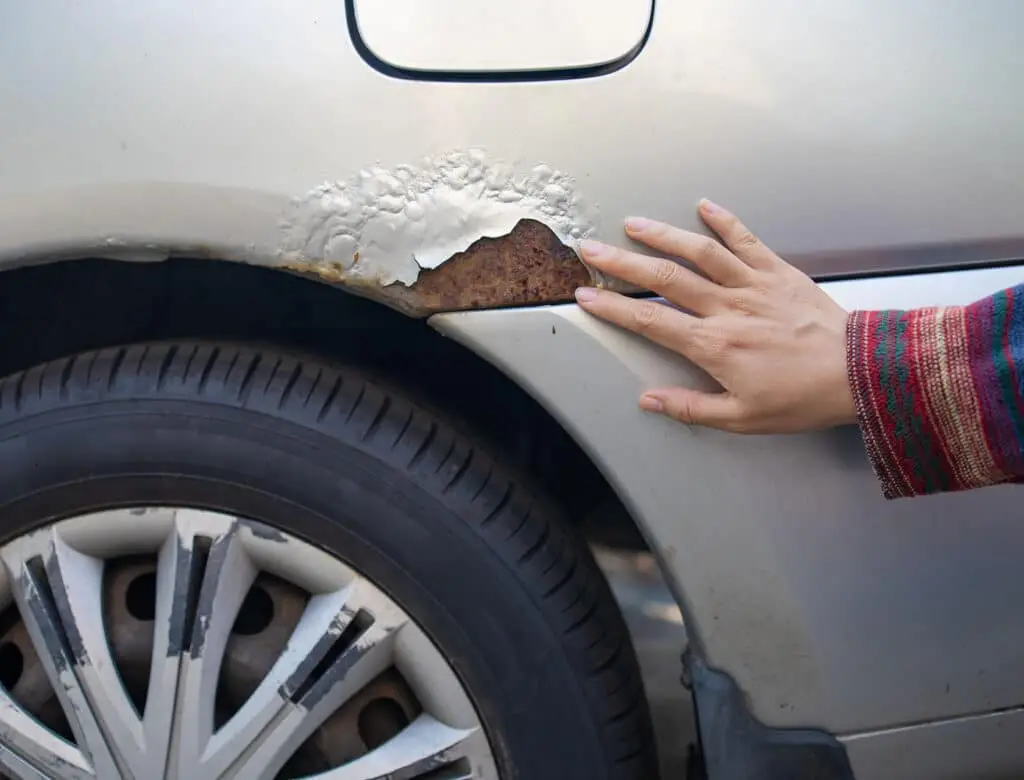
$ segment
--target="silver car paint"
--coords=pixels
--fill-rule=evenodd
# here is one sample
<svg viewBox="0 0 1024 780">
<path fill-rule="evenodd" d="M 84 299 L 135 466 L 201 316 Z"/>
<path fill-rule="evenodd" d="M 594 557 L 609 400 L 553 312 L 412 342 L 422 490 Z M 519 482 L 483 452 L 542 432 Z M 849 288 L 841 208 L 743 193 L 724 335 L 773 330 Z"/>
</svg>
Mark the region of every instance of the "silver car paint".
<svg viewBox="0 0 1024 780">
<path fill-rule="evenodd" d="M 1024 4 L 912 0 L 658 2 L 649 40 L 628 65 L 593 78 L 509 83 L 424 82 L 388 77 L 368 66 L 352 44 L 341 0 L 204 0 L 5 2 L 0 68 L 0 267 L 93 253 L 152 260 L 180 251 L 263 265 L 286 266 L 297 223 L 294 210 L 311 194 L 378 164 L 386 169 L 477 149 L 517 171 L 544 165 L 565 173 L 598 215 L 580 231 L 618 242 L 620 218 L 634 212 L 696 228 L 693 204 L 705 194 L 736 209 L 767 242 L 814 275 L 865 273 L 1024 256 L 1024 155 L 1021 151 Z M 858 735 L 882 730 L 889 745 L 921 745 L 925 727 L 884 731 L 942 719 L 947 740 L 956 718 L 1024 705 L 1024 667 L 1014 650 L 1024 638 L 1024 624 L 1013 608 L 1024 588 L 1015 572 L 1019 492 L 1009 488 L 895 504 L 882 503 L 851 430 L 803 437 L 738 439 L 645 418 L 635 410 L 635 393 L 650 381 L 701 381 L 693 371 L 662 352 L 593 322 L 571 307 L 440 316 L 434 322 L 504 367 L 573 431 L 628 502 L 665 564 L 697 638 L 713 661 L 739 679 L 756 713 L 770 724 L 824 727 L 846 736 L 857 767 L 882 778 L 879 740 Z M 1021 277 L 1013 270 L 988 270 L 950 277 L 914 274 L 829 287 L 859 306 L 966 299 Z M 977 777 L 1001 755 L 1016 768 L 1024 767 L 1024 745 L 992 743 L 992 756 L 950 777 Z M 328 266 L 328 239 L 310 225 L 302 259 L 316 267 Z M 615 23 L 624 0 L 590 0 L 592 29 Z M 437 217 L 431 235 L 458 236 L 458 217 Z M 452 20 L 440 12 L 421 34 L 445 36 Z M 987 733 L 973 724 L 963 734 Z"/>
<path fill-rule="evenodd" d="M 598 234 L 616 238 L 621 216 L 635 212 L 695 227 L 694 202 L 704 194 L 736 208 L 771 243 L 813 273 L 842 273 L 930 263 L 935 253 L 954 247 L 969 260 L 1024 253 L 1019 214 L 1024 192 L 1024 167 L 1015 130 L 1024 102 L 1016 75 L 1024 71 L 1024 53 L 1016 38 L 1024 7 L 1000 2 L 848 0 L 827 4 L 733 0 L 702 4 L 661 2 L 645 49 L 628 66 L 604 76 L 567 81 L 497 84 L 426 83 L 385 77 L 368 66 L 353 48 L 340 0 L 228 2 L 99 0 L 88 4 L 38 0 L 4 6 L 5 43 L 0 52 L 0 102 L 4 123 L 0 188 L 0 259 L 13 262 L 51 252 L 127 246 L 195 250 L 268 264 L 279 262 L 292 200 L 377 163 L 389 168 L 453 151 L 483 148 L 491 157 L 528 170 L 541 162 L 576 177 L 581 195 L 600 207 Z M 614 0 L 592 3 L 591 26 L 615 22 Z M 439 13 L 438 30 L 450 23 Z"/>
<path fill-rule="evenodd" d="M 823 726 L 847 741 L 858 778 L 927 777 L 941 744 L 957 733 L 955 722 L 936 729 L 921 724 L 1002 710 L 1003 723 L 966 719 L 963 734 L 990 735 L 984 751 L 955 757 L 943 777 L 982 778 L 984 769 L 1009 764 L 1024 773 L 1024 744 L 998 736 L 1019 718 L 1024 692 L 1020 645 L 1024 632 L 1024 585 L 1019 560 L 1024 541 L 1020 505 L 1024 489 L 1016 486 L 897 502 L 883 500 L 855 428 L 803 435 L 745 437 L 685 426 L 638 411 L 637 400 L 644 388 L 676 384 L 715 387 L 705 375 L 670 352 L 592 318 L 573 304 L 524 310 L 468 312 L 434 315 L 430 324 L 489 359 L 539 399 L 591 454 L 645 530 L 680 601 L 690 636 L 713 666 L 730 671 L 747 695 L 754 714 L 772 726 Z M 1024 280 L 1024 266 L 825 284 L 826 291 L 847 309 L 965 303 Z M 921 746 L 930 757 L 916 774 L 892 774 L 885 759 L 903 745 Z"/>
</svg>

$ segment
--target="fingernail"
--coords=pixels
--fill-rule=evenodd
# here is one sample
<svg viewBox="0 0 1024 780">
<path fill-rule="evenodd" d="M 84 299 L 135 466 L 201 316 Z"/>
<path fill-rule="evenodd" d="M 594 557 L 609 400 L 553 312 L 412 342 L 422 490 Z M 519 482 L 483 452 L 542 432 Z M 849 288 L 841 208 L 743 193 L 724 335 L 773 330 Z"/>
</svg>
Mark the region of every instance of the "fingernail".
<svg viewBox="0 0 1024 780">
<path fill-rule="evenodd" d="M 650 219 L 639 217 L 630 217 L 625 220 L 626 231 L 635 233 L 642 232 L 652 224 Z"/>
<path fill-rule="evenodd" d="M 639 404 L 644 411 L 659 413 L 663 411 L 663 403 L 659 398 L 649 395 L 645 395 L 641 397 Z"/>
<path fill-rule="evenodd" d="M 576 288 L 575 297 L 578 303 L 588 303 L 594 301 L 597 296 L 597 292 L 594 288 L 584 287 Z"/>
<path fill-rule="evenodd" d="M 723 213 L 724 209 L 708 199 L 705 198 L 700 201 L 700 206 L 707 214 L 718 214 Z"/>
<path fill-rule="evenodd" d="M 590 239 L 586 239 L 580 242 L 580 249 L 584 255 L 590 258 L 599 258 L 608 253 L 609 246 Z"/>
</svg>

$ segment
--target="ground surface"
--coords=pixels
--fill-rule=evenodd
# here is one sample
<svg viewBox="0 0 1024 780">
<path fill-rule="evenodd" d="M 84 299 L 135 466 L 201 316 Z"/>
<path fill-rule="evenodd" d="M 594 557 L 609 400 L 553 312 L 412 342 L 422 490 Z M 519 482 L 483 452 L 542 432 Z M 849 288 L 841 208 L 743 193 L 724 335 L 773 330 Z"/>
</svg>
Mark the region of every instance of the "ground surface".
<svg viewBox="0 0 1024 780">
<path fill-rule="evenodd" d="M 688 746 L 695 741 L 694 723 L 690 699 L 680 682 L 680 657 L 685 641 L 685 632 L 678 609 L 674 603 L 650 555 L 622 555 L 595 549 L 598 560 L 608 577 L 626 618 L 638 653 L 655 726 L 663 770 L 661 780 L 685 780 Z"/>
</svg>

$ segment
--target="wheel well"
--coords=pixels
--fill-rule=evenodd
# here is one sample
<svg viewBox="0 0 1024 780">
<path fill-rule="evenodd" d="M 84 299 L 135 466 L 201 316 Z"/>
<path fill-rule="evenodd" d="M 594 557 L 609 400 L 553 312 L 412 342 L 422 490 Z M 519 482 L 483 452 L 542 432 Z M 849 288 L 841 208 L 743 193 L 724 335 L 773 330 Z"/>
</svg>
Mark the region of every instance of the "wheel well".
<svg viewBox="0 0 1024 780">
<path fill-rule="evenodd" d="M 552 495 L 592 541 L 614 548 L 643 549 L 644 545 L 636 525 L 597 468 L 554 419 L 522 389 L 481 358 L 430 328 L 424 320 L 410 319 L 386 307 L 335 288 L 274 269 L 200 258 L 172 258 L 165 261 L 133 262 L 88 258 L 13 269 L 0 275 L 0 332 L 7 334 L 0 352 L 0 377 L 55 358 L 97 348 L 144 341 L 183 338 L 259 342 L 285 346 L 358 365 L 420 394 L 431 404 L 490 440 L 512 464 L 526 471 Z"/>
</svg>

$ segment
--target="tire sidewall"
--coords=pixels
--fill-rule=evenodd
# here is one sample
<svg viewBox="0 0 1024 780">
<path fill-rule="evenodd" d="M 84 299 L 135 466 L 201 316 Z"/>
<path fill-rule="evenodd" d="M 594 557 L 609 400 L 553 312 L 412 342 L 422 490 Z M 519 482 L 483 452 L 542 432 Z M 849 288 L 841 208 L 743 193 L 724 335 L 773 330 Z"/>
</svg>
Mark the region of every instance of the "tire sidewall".
<svg viewBox="0 0 1024 780">
<path fill-rule="evenodd" d="M 42 524 L 77 514 L 122 506 L 174 505 L 228 512 L 281 528 L 333 553 L 385 591 L 416 620 L 442 651 L 469 692 L 484 724 L 503 778 L 591 780 L 608 776 L 600 744 L 600 731 L 591 716 L 585 691 L 542 602 L 518 577 L 508 552 L 498 548 L 465 519 L 459 499 L 442 498 L 413 477 L 339 436 L 260 411 L 183 399 L 141 398 L 66 404 L 0 423 L 0 533 L 7 540 Z"/>
</svg>

